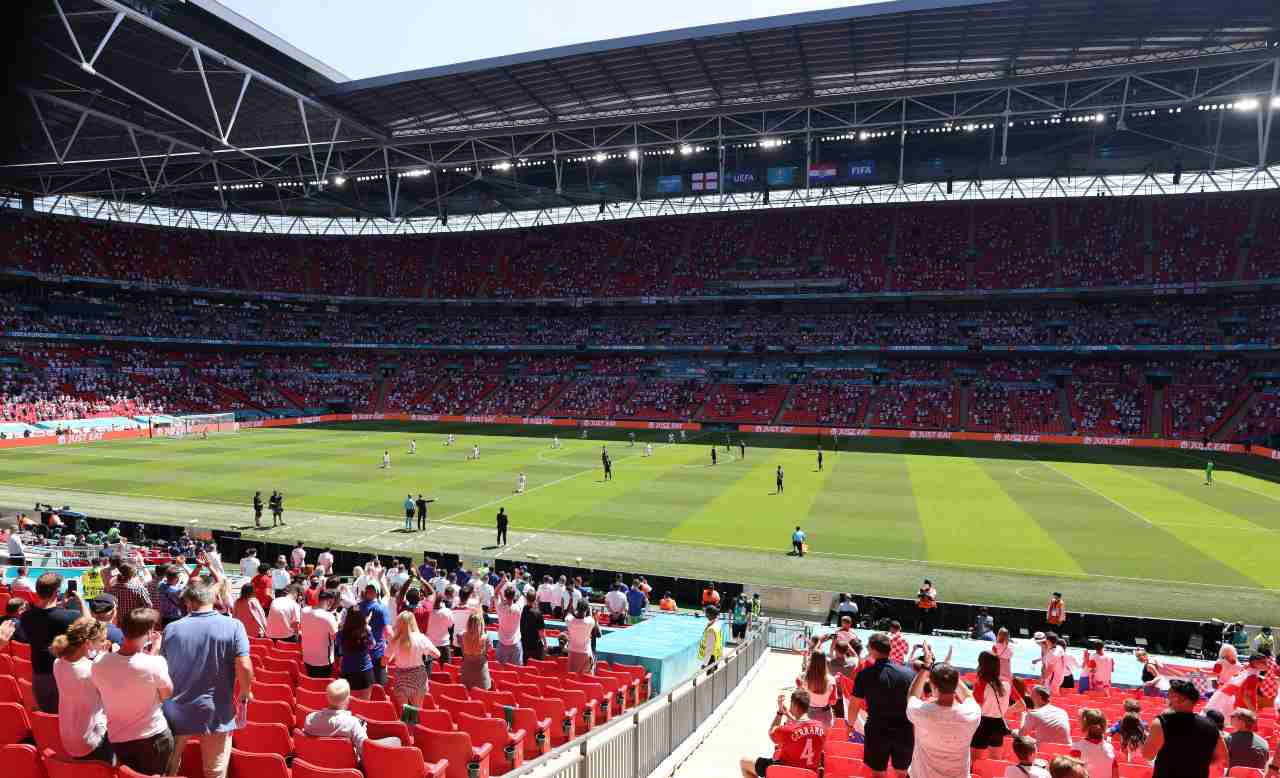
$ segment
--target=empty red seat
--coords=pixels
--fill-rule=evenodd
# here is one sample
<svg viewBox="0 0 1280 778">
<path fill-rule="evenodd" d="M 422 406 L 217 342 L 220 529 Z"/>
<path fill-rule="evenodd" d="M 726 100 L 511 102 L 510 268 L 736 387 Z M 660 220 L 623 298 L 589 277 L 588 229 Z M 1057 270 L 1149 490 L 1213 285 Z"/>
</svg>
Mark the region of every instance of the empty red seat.
<svg viewBox="0 0 1280 778">
<path fill-rule="evenodd" d="M 39 711 L 39 706 L 34 691 L 33 685 L 31 681 L 25 679 L 19 678 L 17 682 L 20 692 L 22 704 L 28 711 L 33 713 Z"/>
<path fill-rule="evenodd" d="M 586 693 L 577 689 L 559 688 L 552 687 L 547 696 L 554 697 L 564 700 L 567 705 L 571 705 L 579 711 L 579 716 L 578 720 L 581 731 L 586 732 L 596 725 L 598 702 L 595 698 L 588 697 Z"/>
<path fill-rule="evenodd" d="M 184 778 L 204 778 L 203 759 L 200 742 L 194 739 L 187 741 L 180 757 L 178 775 Z"/>
<path fill-rule="evenodd" d="M 273 753 L 288 757 L 293 754 L 294 745 L 290 733 L 290 727 L 277 722 L 268 723 L 249 721 L 245 726 L 234 731 L 232 736 L 233 746 L 242 751 L 250 753 Z"/>
<path fill-rule="evenodd" d="M 9 651 L 11 656 L 15 658 L 25 659 L 29 662 L 31 658 L 31 645 L 20 641 L 11 640 L 9 644 Z"/>
<path fill-rule="evenodd" d="M 115 778 L 115 770 L 109 763 L 97 761 L 71 761 L 56 757 L 52 752 L 42 752 L 44 766 L 49 778 Z"/>
<path fill-rule="evenodd" d="M 858 758 L 835 756 L 828 753 L 824 758 L 825 778 L 865 778 L 870 776 L 869 768 Z M 772 773 L 774 768 L 770 767 L 769 772 Z"/>
<path fill-rule="evenodd" d="M 248 703 L 248 721 L 283 724 L 287 727 L 292 727 L 295 721 L 294 707 L 290 704 L 282 701 L 266 701 L 254 699 Z"/>
<path fill-rule="evenodd" d="M 310 691 L 324 692 L 329 684 L 335 679 L 331 678 L 315 678 L 305 675 L 297 678 L 297 684 L 300 689 L 306 689 Z"/>
<path fill-rule="evenodd" d="M 468 734 L 471 738 L 473 745 L 486 744 L 491 747 L 490 767 L 492 775 L 501 775 L 520 767 L 524 761 L 524 743 L 527 733 L 523 730 L 509 730 L 505 722 L 500 719 L 485 717 L 478 717 L 462 714 L 457 721 L 459 730 Z"/>
<path fill-rule="evenodd" d="M 466 687 L 460 684 L 454 683 L 440 683 L 432 682 L 429 689 L 432 696 L 437 698 L 441 695 L 447 695 L 456 699 L 470 699 L 469 693 Z"/>
<path fill-rule="evenodd" d="M 354 768 L 326 768 L 314 765 L 307 761 L 300 758 L 294 760 L 291 766 L 291 778 L 365 778 L 361 770 Z"/>
<path fill-rule="evenodd" d="M 231 753 L 228 778 L 290 778 L 289 773 L 284 756 L 277 754 L 255 754 L 242 751 L 233 746 Z"/>
<path fill-rule="evenodd" d="M 387 700 L 378 701 L 366 700 L 361 700 L 353 697 L 349 699 L 349 709 L 356 716 L 367 719 L 383 721 L 393 721 L 399 718 L 396 711 L 394 704 Z"/>
<path fill-rule="evenodd" d="M 31 729 L 28 712 L 20 701 L 0 702 L 0 746 L 21 743 L 31 737 Z M 5 677 L 0 677 L 0 681 L 13 680 Z"/>
<path fill-rule="evenodd" d="M 581 691 L 587 696 L 588 700 L 595 700 L 597 705 L 596 709 L 598 713 L 596 717 L 596 722 L 603 723 L 609 720 L 618 710 L 612 703 L 613 694 L 600 683 L 584 679 L 588 677 L 571 678 L 566 676 L 561 682 L 569 688 Z"/>
<path fill-rule="evenodd" d="M 394 776 L 398 778 L 415 778 L 422 776 L 429 778 L 453 778 L 456 774 L 450 769 L 453 765 L 446 759 L 435 759 L 418 748 L 405 746 L 396 747 L 384 745 L 371 740 L 364 744 L 363 762 L 365 773 L 370 776 Z M 467 768 L 465 762 L 461 767 L 460 778 L 466 778 Z M 448 733 L 440 733 L 440 737 L 449 737 Z"/>
<path fill-rule="evenodd" d="M 8 778 L 48 778 L 42 758 L 34 745 L 11 743 L 0 748 L 0 764 L 5 765 L 5 773 Z"/>
<path fill-rule="evenodd" d="M 323 709 L 328 706 L 327 696 L 324 691 L 316 691 L 301 687 L 294 689 L 295 705 L 302 705 L 315 710 Z"/>
<path fill-rule="evenodd" d="M 264 668 L 255 671 L 254 678 L 255 686 L 257 683 L 270 684 L 277 684 L 291 686 L 294 684 L 294 679 L 290 673 L 282 671 L 273 671 Z"/>
<path fill-rule="evenodd" d="M 445 762 L 448 766 L 446 774 L 447 778 L 487 778 L 490 774 L 490 759 L 492 748 L 489 744 L 474 746 L 469 735 L 463 731 L 445 732 L 426 730 L 425 735 L 420 742 L 421 753 L 428 761 Z M 366 770 L 372 769 L 366 752 Z"/>
<path fill-rule="evenodd" d="M 40 712 L 30 712 L 29 717 L 31 729 L 37 747 L 42 754 L 47 750 L 51 751 L 60 758 L 70 760 L 74 758 L 65 751 L 62 741 L 59 725 L 59 719 L 57 715 Z"/>
<path fill-rule="evenodd" d="M 812 770 L 781 765 L 775 765 L 768 768 L 768 778 L 818 778 L 818 773 Z"/>
<path fill-rule="evenodd" d="M 368 737 L 372 739 L 391 737 L 397 738 L 400 743 L 405 744 L 412 742 L 412 735 L 407 724 L 401 721 L 386 721 L 366 720 L 366 729 Z"/>
<path fill-rule="evenodd" d="M 562 699 L 525 695 L 518 698 L 522 706 L 526 705 L 533 710 L 539 718 L 549 720 L 550 724 L 549 732 L 552 746 L 556 748 L 575 738 L 578 730 L 577 722 L 578 718 L 577 708 L 566 705 Z"/>
<path fill-rule="evenodd" d="M 18 684 L 17 679 L 10 675 L 0 675 L 0 704 L 11 703 L 23 705 L 23 701 L 21 689 Z"/>
<path fill-rule="evenodd" d="M 358 768 L 359 764 L 353 745 L 348 739 L 335 737 L 318 737 L 307 735 L 298 729 L 293 734 L 293 745 L 296 758 L 294 763 L 295 767 L 299 759 L 321 768 L 332 769 Z"/>
<path fill-rule="evenodd" d="M 264 701 L 281 701 L 286 703 L 292 708 L 296 703 L 292 684 L 272 684 L 260 683 L 255 680 L 252 686 L 253 699 Z"/>
<path fill-rule="evenodd" d="M 454 720 L 452 715 L 449 711 L 441 709 L 421 709 L 418 714 L 418 720 L 417 724 L 428 729 L 444 731 L 452 731 L 456 728 Z"/>
<path fill-rule="evenodd" d="M 464 713 L 474 716 L 488 716 L 488 709 L 484 703 L 478 700 L 458 699 L 448 695 L 441 694 L 434 697 L 437 705 L 451 714 L 456 722 L 457 716 Z"/>
<path fill-rule="evenodd" d="M 147 774 L 141 773 L 133 769 L 126 765 L 119 765 L 116 769 L 116 774 L 117 778 L 161 778 L 155 774 Z"/>
<path fill-rule="evenodd" d="M 970 768 L 971 774 L 977 775 L 980 778 L 1001 778 L 1005 773 L 1009 765 L 1007 761 L 992 759 L 979 759 L 973 761 Z"/>
</svg>

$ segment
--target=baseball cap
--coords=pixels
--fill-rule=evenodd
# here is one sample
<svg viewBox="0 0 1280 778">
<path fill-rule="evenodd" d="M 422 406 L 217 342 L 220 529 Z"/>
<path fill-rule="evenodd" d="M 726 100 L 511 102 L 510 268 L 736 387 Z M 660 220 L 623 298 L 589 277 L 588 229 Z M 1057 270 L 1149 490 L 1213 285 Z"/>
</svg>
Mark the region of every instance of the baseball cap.
<svg viewBox="0 0 1280 778">
<path fill-rule="evenodd" d="M 102 593 L 97 596 L 89 600 L 88 604 L 91 611 L 95 613 L 107 613 L 118 605 L 115 597 L 108 593 Z"/>
</svg>

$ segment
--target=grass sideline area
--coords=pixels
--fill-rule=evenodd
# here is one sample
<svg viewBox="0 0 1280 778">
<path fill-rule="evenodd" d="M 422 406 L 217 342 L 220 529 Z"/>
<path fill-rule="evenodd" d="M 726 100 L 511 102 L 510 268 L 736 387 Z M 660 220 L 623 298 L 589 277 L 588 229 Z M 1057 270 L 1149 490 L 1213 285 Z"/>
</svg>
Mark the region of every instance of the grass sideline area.
<svg viewBox="0 0 1280 778">
<path fill-rule="evenodd" d="M 144 440 L 0 451 L 0 504 L 6 513 L 46 501 L 106 517 L 239 530 L 248 537 L 420 557 L 422 550 L 445 550 L 471 558 L 529 559 L 697 578 L 856 591 L 873 595 L 911 597 L 923 575 L 933 578 L 944 601 L 1040 608 L 1054 588 L 1063 590 L 1072 610 L 1196 619 L 1213 616 L 1262 623 L 1274 621 L 1280 576 L 1280 468 L 1259 458 L 1215 454 L 1215 486 L 1204 486 L 1204 453 L 1169 450 L 845 438 L 838 453 L 824 440 L 824 469 L 817 471 L 813 439 L 781 435 L 745 435 L 726 452 L 722 432 L 668 445 L 666 431 L 638 431 L 636 447 L 628 447 L 626 430 L 593 429 L 584 441 L 575 429 L 365 422 L 251 430 L 203 439 Z M 288 528 L 254 531 L 250 506 L 253 491 L 284 490 Z M 403 532 L 403 499 L 420 493 L 436 498 L 426 533 Z M 509 545 L 495 550 L 493 523 L 499 505 L 512 516 Z M 802 560 L 786 555 L 796 523 L 808 532 L 811 553 Z M 613 454 L 614 479 L 604 483 L 599 460 L 602 444 Z M 786 494 L 774 494 L 775 468 L 786 470 Z M 514 495 L 520 471 L 528 475 L 528 492 Z M 719 445 L 719 464 L 710 465 L 711 442 Z M 380 469 L 384 449 L 391 453 L 392 468 Z M 480 459 L 468 459 L 473 443 L 480 445 Z M 641 456 L 650 441 L 654 456 Z"/>
</svg>

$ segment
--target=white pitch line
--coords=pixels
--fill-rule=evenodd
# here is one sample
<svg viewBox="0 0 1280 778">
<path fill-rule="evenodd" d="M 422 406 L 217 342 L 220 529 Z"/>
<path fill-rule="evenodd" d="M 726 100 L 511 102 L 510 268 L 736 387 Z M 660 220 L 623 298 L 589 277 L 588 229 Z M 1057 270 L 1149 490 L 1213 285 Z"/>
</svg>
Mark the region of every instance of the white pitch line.
<svg viewBox="0 0 1280 778">
<path fill-rule="evenodd" d="M 1066 477 L 1079 486 L 1102 498 L 1117 507 L 1150 526 L 1157 526 L 1156 523 L 1139 513 L 1102 492 L 1082 482 L 1068 473 L 1062 471 L 1045 461 L 1032 458 L 1024 454 L 1024 455 L 1054 472 Z"/>
<path fill-rule="evenodd" d="M 538 537 L 538 533 L 534 533 L 512 545 L 503 547 L 494 553 L 495 560 L 499 556 L 515 549 L 533 540 Z"/>
</svg>

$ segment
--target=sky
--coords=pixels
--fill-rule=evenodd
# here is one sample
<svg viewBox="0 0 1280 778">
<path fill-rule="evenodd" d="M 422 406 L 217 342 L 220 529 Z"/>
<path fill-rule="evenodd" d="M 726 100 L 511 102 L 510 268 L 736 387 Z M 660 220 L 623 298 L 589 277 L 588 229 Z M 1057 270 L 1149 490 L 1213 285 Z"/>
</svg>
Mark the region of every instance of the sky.
<svg viewBox="0 0 1280 778">
<path fill-rule="evenodd" d="M 221 0 L 222 3 L 308 54 L 354 79 L 566 45 L 700 25 L 862 4 L 870 0 L 639 0 L 627 3 L 574 0 L 348 0 Z"/>
</svg>

